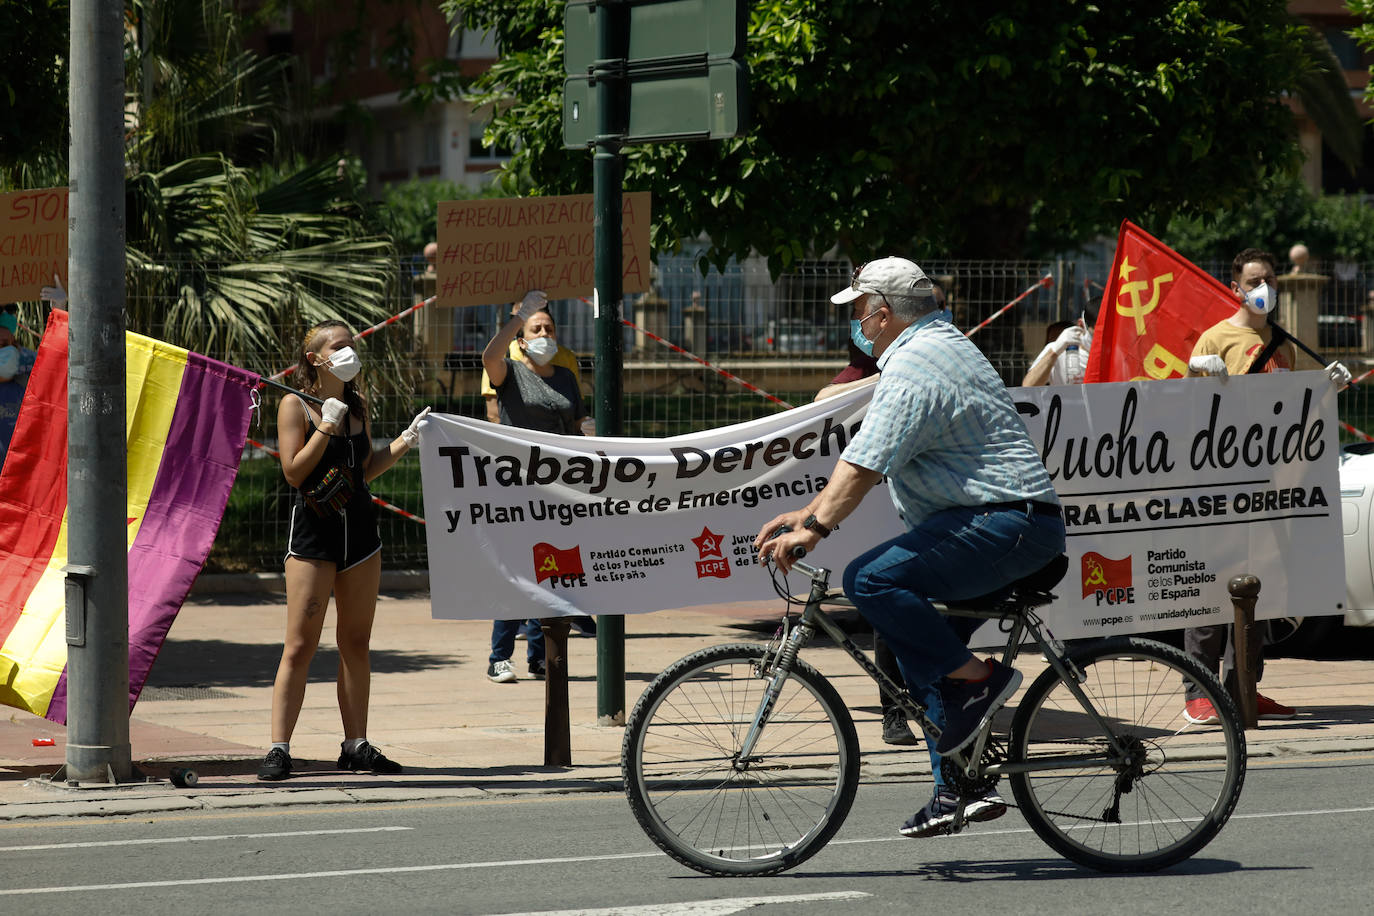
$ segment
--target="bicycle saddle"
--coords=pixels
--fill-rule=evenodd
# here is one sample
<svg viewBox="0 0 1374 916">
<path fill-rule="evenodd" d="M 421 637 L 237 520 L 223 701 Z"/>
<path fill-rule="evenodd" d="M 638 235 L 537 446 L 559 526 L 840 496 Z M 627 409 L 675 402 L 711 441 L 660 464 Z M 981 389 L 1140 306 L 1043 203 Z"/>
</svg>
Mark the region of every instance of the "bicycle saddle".
<svg viewBox="0 0 1374 916">
<path fill-rule="evenodd" d="M 1029 605 L 1041 605 L 1049 603 L 1051 597 L 1050 592 L 1064 577 L 1068 569 L 1069 561 L 1066 555 L 1060 554 L 1040 569 L 997 590 L 974 598 L 945 602 L 950 605 L 980 610 L 989 610 L 1005 602 Z"/>
</svg>

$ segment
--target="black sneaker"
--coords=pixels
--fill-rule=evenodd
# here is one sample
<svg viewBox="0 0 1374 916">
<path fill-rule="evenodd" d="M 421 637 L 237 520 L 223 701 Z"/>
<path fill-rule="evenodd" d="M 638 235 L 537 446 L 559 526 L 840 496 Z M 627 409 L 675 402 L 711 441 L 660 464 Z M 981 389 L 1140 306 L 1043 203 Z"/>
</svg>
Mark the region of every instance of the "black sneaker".
<svg viewBox="0 0 1374 916">
<path fill-rule="evenodd" d="M 948 832 L 954 823 L 959 797 L 949 789 L 938 789 L 928 804 L 905 822 L 899 830 L 902 835 L 913 838 L 926 838 Z M 972 822 L 985 822 L 999 818 L 1006 813 L 1007 804 L 993 789 L 980 797 L 966 800 L 964 818 Z"/>
<path fill-rule="evenodd" d="M 264 781 L 272 781 L 285 779 L 291 776 L 292 761 L 288 753 L 280 748 L 272 748 L 268 752 L 258 770 L 257 779 Z"/>
<path fill-rule="evenodd" d="M 381 775 L 394 775 L 402 772 L 402 766 L 389 759 L 373 746 L 366 741 L 351 753 L 343 749 L 336 766 L 341 770 L 366 771 Z"/>
<path fill-rule="evenodd" d="M 893 707 L 884 711 L 883 720 L 882 740 L 889 745 L 909 746 L 918 744 L 918 740 L 910 728 L 904 713 L 900 708 Z"/>
<path fill-rule="evenodd" d="M 947 755 L 958 751 L 973 741 L 983 724 L 1010 698 L 1022 681 L 1021 672 L 988 658 L 987 663 L 991 671 L 985 680 L 973 682 L 944 679 L 939 687 L 946 723 L 936 747 L 938 754 Z"/>
<path fill-rule="evenodd" d="M 546 675 L 546 664 L 544 659 L 534 659 L 529 661 L 528 669 L 530 676 L 536 679 L 544 679 Z"/>
</svg>

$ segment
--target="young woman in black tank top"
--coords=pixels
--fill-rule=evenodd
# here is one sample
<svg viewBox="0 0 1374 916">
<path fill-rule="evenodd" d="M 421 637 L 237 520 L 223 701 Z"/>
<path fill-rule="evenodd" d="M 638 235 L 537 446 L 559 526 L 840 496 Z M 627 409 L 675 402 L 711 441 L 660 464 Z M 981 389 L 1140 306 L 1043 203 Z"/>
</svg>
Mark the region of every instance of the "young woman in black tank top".
<svg viewBox="0 0 1374 916">
<path fill-rule="evenodd" d="M 290 739 L 302 708 L 309 665 L 319 641 L 331 591 L 336 602 L 336 640 L 339 654 L 338 695 L 344 736 L 338 768 L 397 774 L 402 769 L 366 741 L 370 679 L 369 646 L 381 572 L 380 542 L 367 482 L 385 472 L 420 439 L 418 429 L 429 409 L 422 410 L 405 433 L 374 451 L 364 403 L 353 381 L 358 365 L 352 332 L 342 321 L 325 321 L 310 329 L 304 339 L 293 378 L 303 392 L 325 401 L 318 409 L 299 397 L 283 397 L 278 413 L 278 441 L 284 477 L 296 490 L 285 570 L 287 621 L 283 653 L 273 686 L 272 746 L 259 770 L 259 779 L 281 779 L 291 775 Z"/>
</svg>

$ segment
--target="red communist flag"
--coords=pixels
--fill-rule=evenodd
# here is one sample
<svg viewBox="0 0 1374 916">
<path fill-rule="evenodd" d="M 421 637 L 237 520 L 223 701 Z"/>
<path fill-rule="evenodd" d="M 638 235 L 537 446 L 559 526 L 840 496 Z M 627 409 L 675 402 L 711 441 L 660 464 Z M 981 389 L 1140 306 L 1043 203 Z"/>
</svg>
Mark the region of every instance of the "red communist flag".
<svg viewBox="0 0 1374 916">
<path fill-rule="evenodd" d="M 565 549 L 560 549 L 544 541 L 533 545 L 533 560 L 537 583 L 549 579 L 554 579 L 570 575 L 585 575 L 579 546 Z"/>
<path fill-rule="evenodd" d="M 1186 374 L 1191 348 L 1204 330 L 1235 313 L 1238 303 L 1228 287 L 1129 221 L 1122 221 L 1113 266 L 1104 293 L 1085 376 L 1086 383 L 1181 377 Z"/>
</svg>

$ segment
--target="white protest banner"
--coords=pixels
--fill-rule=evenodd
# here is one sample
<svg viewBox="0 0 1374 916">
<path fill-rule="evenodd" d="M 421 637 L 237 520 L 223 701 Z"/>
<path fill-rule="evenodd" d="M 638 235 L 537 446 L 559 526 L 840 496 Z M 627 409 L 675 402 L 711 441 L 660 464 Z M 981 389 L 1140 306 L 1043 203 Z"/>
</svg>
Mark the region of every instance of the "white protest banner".
<svg viewBox="0 0 1374 916">
<path fill-rule="evenodd" d="M 1012 393 L 1064 504 L 1070 572 L 1054 591 L 1060 598 L 1043 614 L 1058 637 L 1094 636 L 1230 622 L 1234 613 L 1226 583 L 1237 574 L 1251 573 L 1261 581 L 1256 618 L 1281 617 L 1300 607 L 1309 613 L 1335 613 L 1344 598 L 1344 562 L 1341 531 L 1335 391 L 1323 372 L 1299 372 L 1213 378 L 1015 389 Z"/>
<path fill-rule="evenodd" d="M 433 617 L 447 619 L 510 619 L 584 613 L 621 614 L 776 597 L 768 572 L 755 563 L 751 542 L 763 523 L 780 512 L 804 507 L 826 480 L 865 412 L 871 389 L 863 389 L 747 423 L 669 439 L 565 437 L 432 413 L 420 444 Z M 834 570 L 834 586 L 851 557 L 902 530 L 884 485 L 880 485 L 825 543 L 823 562 Z M 806 581 L 793 576 L 792 589 L 803 590 Z"/>
<path fill-rule="evenodd" d="M 1336 613 L 1344 594 L 1334 390 L 1322 372 L 1301 372 L 1228 379 L 1183 379 L 1012 390 L 1013 397 L 1050 472 L 1065 510 L 1069 572 L 1054 590 L 1059 600 L 1040 611 L 1058 637 L 1096 636 L 1229 622 L 1233 613 L 1226 582 L 1247 572 L 1261 579 L 1257 618 L 1284 616 L 1294 607 Z M 466 619 L 535 617 L 577 613 L 628 613 L 774 597 L 769 577 L 754 562 L 750 542 L 762 523 L 780 511 L 802 507 L 824 483 L 865 411 L 871 387 L 748 423 L 670 439 L 604 439 L 554 436 L 438 414 L 422 432 L 421 452 L 433 617 Z M 902 529 L 882 484 L 817 550 L 811 562 L 830 568 L 834 587 L 851 558 Z"/>
</svg>

